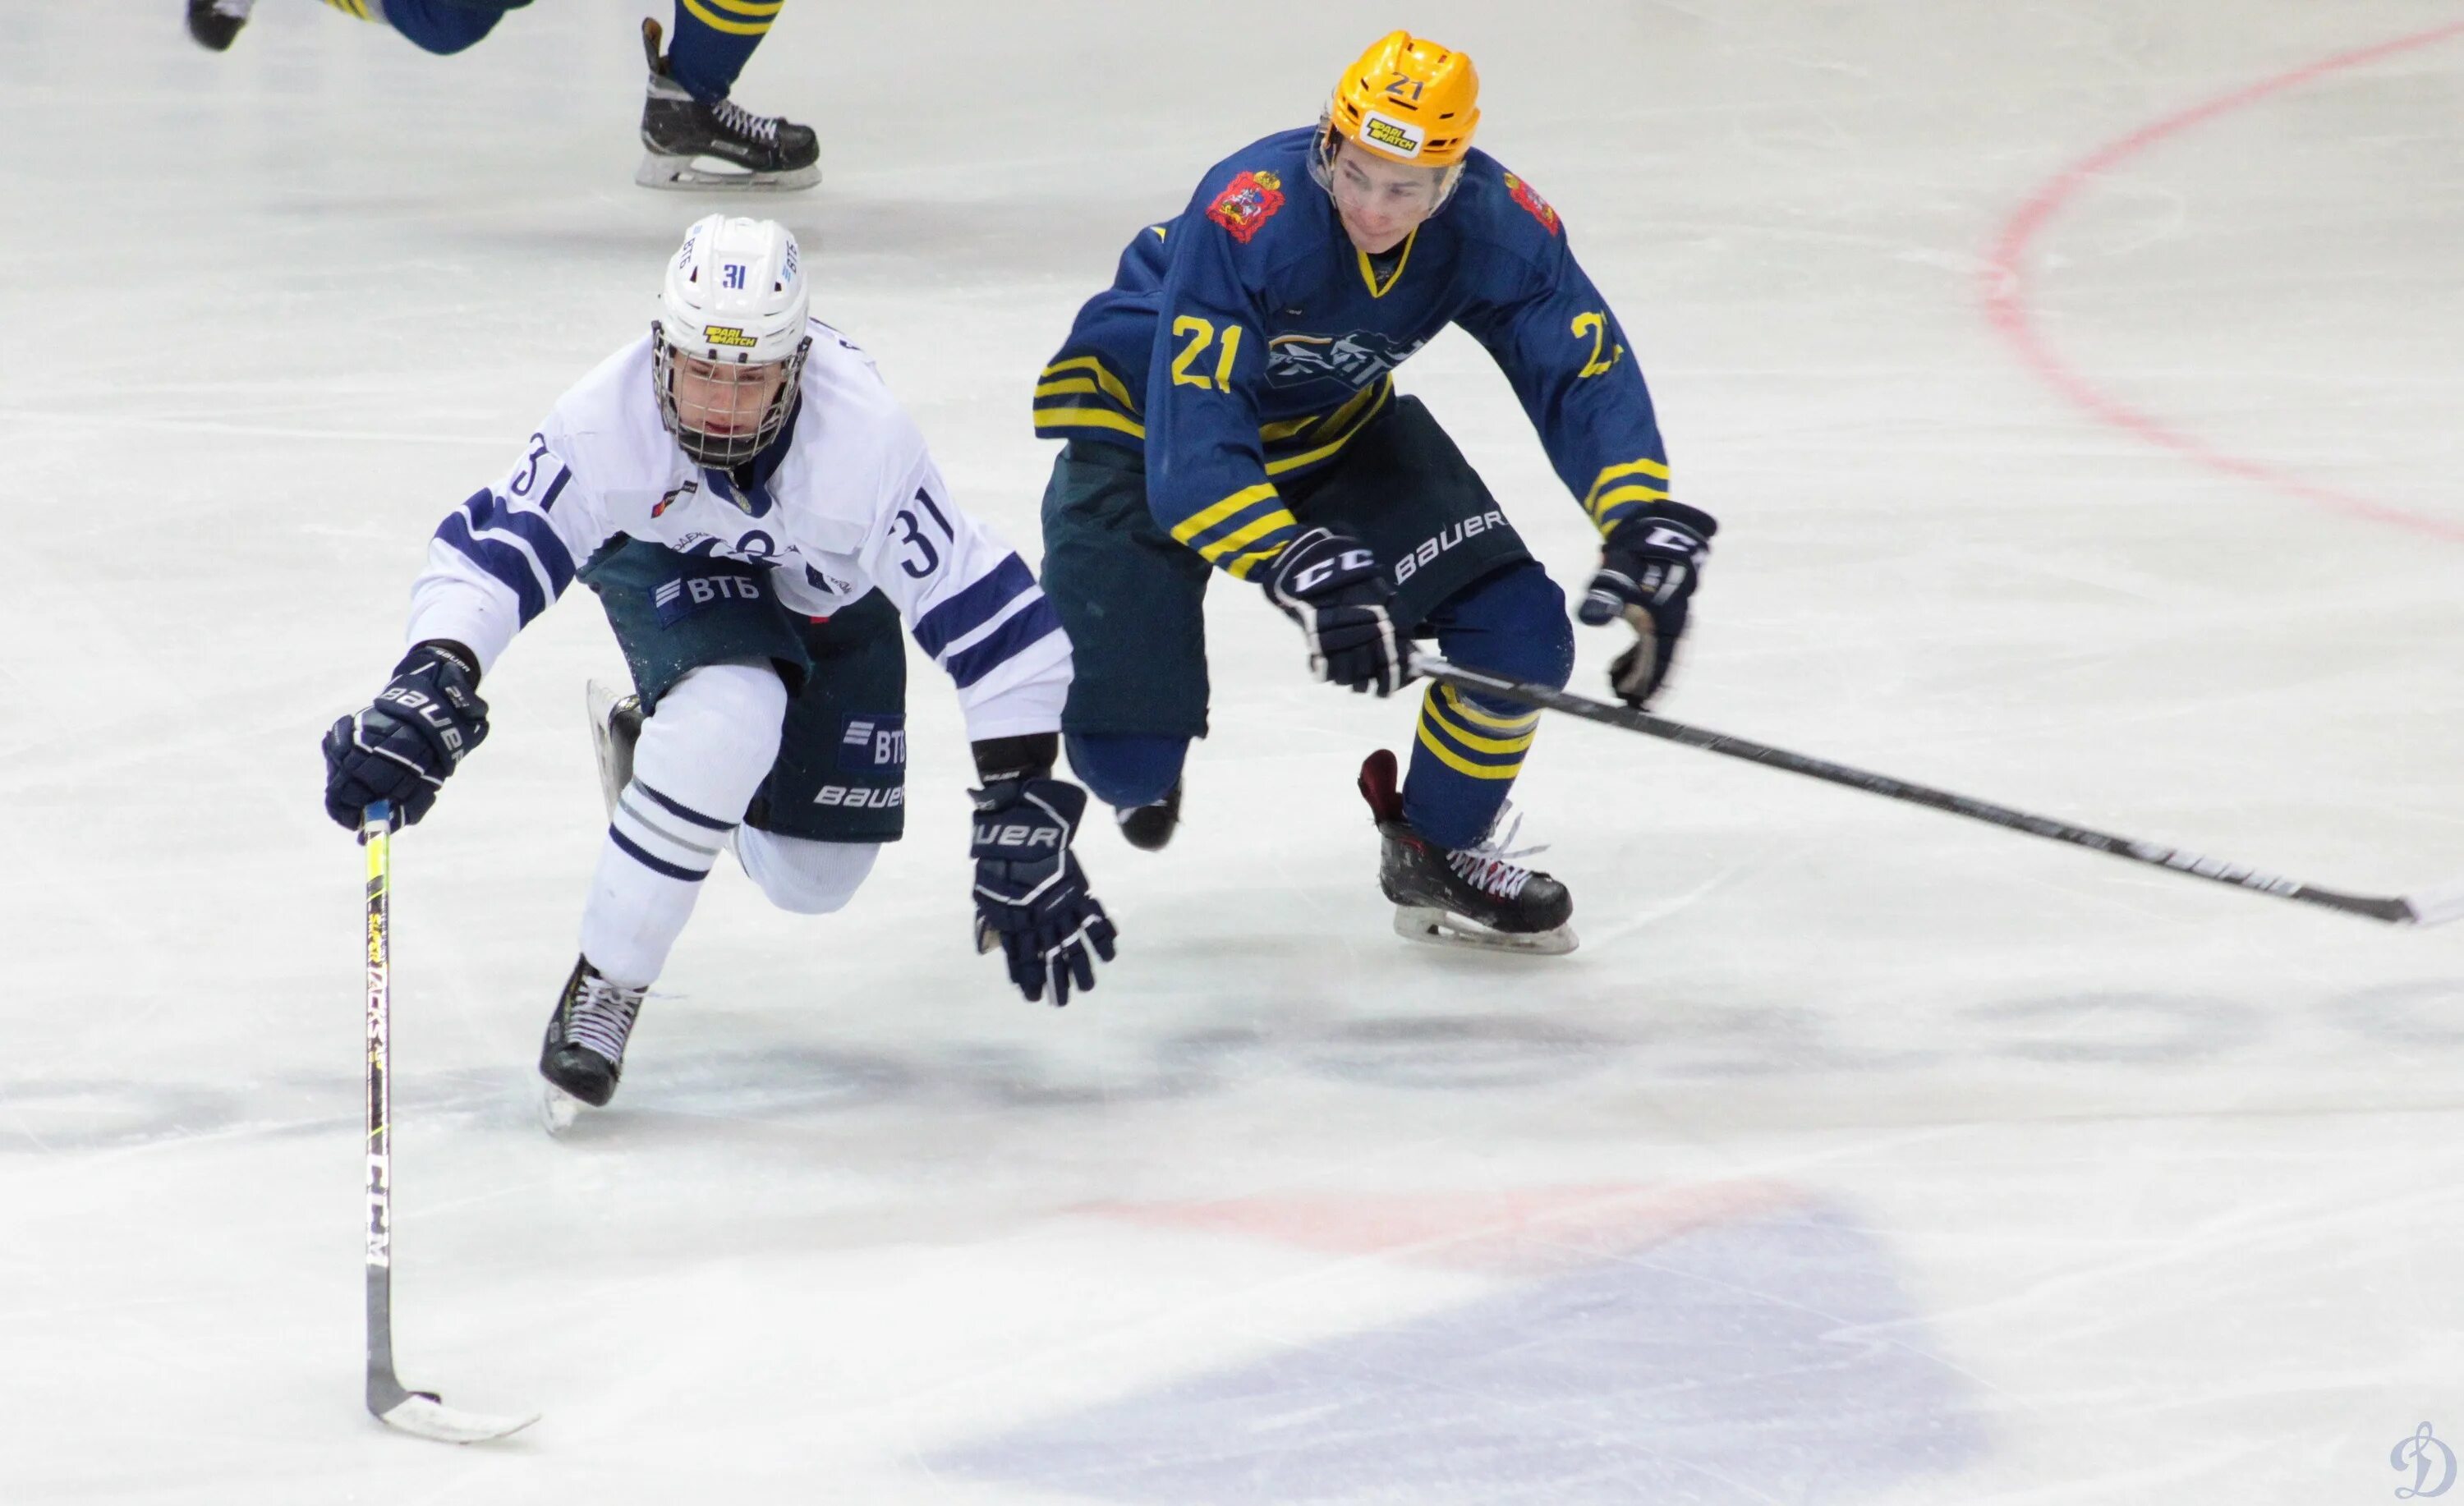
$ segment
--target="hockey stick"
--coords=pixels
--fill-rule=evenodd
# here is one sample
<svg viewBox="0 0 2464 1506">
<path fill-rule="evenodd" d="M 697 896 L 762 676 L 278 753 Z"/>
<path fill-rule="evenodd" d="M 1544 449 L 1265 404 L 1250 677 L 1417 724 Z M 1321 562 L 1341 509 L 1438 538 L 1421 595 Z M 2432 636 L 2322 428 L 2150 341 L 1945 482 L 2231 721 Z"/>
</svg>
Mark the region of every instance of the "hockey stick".
<svg viewBox="0 0 2464 1506">
<path fill-rule="evenodd" d="M 1416 674 L 1453 688 L 1567 713 L 1726 756 L 1734 757 L 2220 884 L 2397 925 L 2438 926 L 2464 917 L 2464 881 L 2408 895 L 2388 897 L 2355 895 L 2311 885 L 2182 850 L 2109 834 L 1672 721 L 1640 709 L 1588 699 L 1548 687 L 1459 667 L 1435 654 L 1414 653 L 1409 664 Z"/>
<path fill-rule="evenodd" d="M 366 954 L 366 1407 L 373 1415 L 397 1430 L 440 1442 L 471 1443 L 507 1436 L 538 1421 L 538 1413 L 515 1419 L 481 1416 L 446 1408 L 435 1393 L 408 1391 L 397 1379 L 393 1360 L 390 1317 L 391 1214 L 389 1048 L 389 803 L 380 800 L 365 809 L 360 838 L 366 850 L 365 929 Z"/>
</svg>

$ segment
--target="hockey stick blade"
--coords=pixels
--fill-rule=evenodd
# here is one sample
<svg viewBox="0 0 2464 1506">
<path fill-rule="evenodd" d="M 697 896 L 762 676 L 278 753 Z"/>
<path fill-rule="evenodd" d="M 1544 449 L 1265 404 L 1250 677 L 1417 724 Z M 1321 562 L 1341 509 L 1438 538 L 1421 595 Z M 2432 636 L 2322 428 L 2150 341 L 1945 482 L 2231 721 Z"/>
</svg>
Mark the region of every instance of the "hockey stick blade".
<svg viewBox="0 0 2464 1506">
<path fill-rule="evenodd" d="M 371 1381 L 370 1411 L 383 1423 L 401 1431 L 429 1440 L 456 1444 L 470 1444 L 505 1438 L 539 1421 L 539 1414 L 513 1418 L 477 1414 L 444 1406 L 435 1394 L 407 1391 L 394 1382 L 392 1393 L 400 1398 L 380 1409 L 375 1381 Z"/>
<path fill-rule="evenodd" d="M 1414 653 L 1409 664 L 1414 674 L 1455 688 L 1540 709 L 1552 709 L 1705 751 L 1771 767 L 2208 881 L 2395 925 L 2433 927 L 2464 918 L 2464 882 L 2447 884 L 2406 896 L 2354 895 L 2312 885 L 2190 852 L 2106 833 L 1676 722 L 1635 708 L 1592 700 L 1551 687 L 1461 667 L 1435 654 Z"/>
</svg>

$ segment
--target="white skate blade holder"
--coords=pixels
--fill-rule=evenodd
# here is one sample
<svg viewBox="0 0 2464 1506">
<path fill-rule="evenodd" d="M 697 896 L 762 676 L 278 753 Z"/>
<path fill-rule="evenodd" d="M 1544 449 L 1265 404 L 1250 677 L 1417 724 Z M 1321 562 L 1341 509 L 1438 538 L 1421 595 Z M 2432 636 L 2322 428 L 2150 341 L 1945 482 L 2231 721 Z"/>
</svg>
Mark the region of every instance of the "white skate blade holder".
<svg viewBox="0 0 2464 1506">
<path fill-rule="evenodd" d="M 630 692 L 594 678 L 585 685 L 585 713 L 606 812 L 612 820 L 617 802 L 631 775 L 630 751 L 617 748 L 610 728 L 610 718 L 616 707 Z"/>
<path fill-rule="evenodd" d="M 819 164 L 774 173 L 759 173 L 738 167 L 707 165 L 716 159 L 647 152 L 634 179 L 637 185 L 650 188 L 684 191 L 725 190 L 770 191 L 792 191 L 812 187 L 821 181 Z"/>
<path fill-rule="evenodd" d="M 1397 906 L 1394 923 L 1396 933 L 1409 941 L 1496 953 L 1563 956 L 1576 949 L 1580 942 L 1569 924 L 1542 932 L 1518 933 L 1496 930 L 1435 906 Z"/>
</svg>

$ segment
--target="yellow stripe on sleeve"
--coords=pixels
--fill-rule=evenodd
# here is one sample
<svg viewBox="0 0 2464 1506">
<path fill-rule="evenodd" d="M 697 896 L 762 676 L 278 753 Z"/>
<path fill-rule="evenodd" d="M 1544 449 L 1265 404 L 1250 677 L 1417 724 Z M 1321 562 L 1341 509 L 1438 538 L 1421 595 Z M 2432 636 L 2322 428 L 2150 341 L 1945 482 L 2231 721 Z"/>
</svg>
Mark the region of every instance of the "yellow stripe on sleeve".
<svg viewBox="0 0 2464 1506">
<path fill-rule="evenodd" d="M 1038 398 L 1077 394 L 1092 396 L 1098 390 L 1091 380 L 1081 378 L 1040 383 L 1034 390 L 1034 396 Z"/>
<path fill-rule="evenodd" d="M 1042 377 L 1048 380 L 1075 370 L 1088 370 L 1104 392 L 1133 414 L 1139 410 L 1125 384 L 1105 367 L 1097 358 L 1089 355 L 1057 362 L 1044 369 Z"/>
<path fill-rule="evenodd" d="M 746 17 L 775 17 L 782 9 L 784 0 L 707 0 L 708 4 L 734 14 Z"/>
<path fill-rule="evenodd" d="M 1247 508 L 1278 495 L 1272 483 L 1262 483 L 1238 491 L 1186 517 L 1173 527 L 1172 535 L 1177 543 L 1190 544 L 1199 535 L 1224 522 Z"/>
<path fill-rule="evenodd" d="M 1670 493 L 1665 491 L 1640 485 L 1631 484 L 1617 487 L 1599 496 L 1589 511 L 1595 521 L 1604 520 L 1608 513 L 1622 503 L 1646 503 L 1669 498 Z"/>
<path fill-rule="evenodd" d="M 1596 516 L 1596 509 L 1600 504 L 1600 495 L 1610 483 L 1621 477 L 1638 474 L 1646 475 L 1664 482 L 1671 478 L 1668 468 L 1662 463 L 1646 458 L 1623 465 L 1605 468 L 1597 476 L 1582 502 L 1585 511 Z"/>
<path fill-rule="evenodd" d="M 1277 558 L 1289 541 L 1286 541 L 1269 548 L 1253 551 L 1234 559 L 1222 567 L 1234 578 L 1246 581 L 1257 568 Z"/>
<path fill-rule="evenodd" d="M 1099 427 L 1114 429 L 1143 440 L 1145 436 L 1143 426 L 1133 420 L 1107 409 L 1075 407 L 1060 408 L 1040 408 L 1033 409 L 1033 418 L 1037 427 L 1055 426 L 1065 427 L 1075 426 Z"/>
<path fill-rule="evenodd" d="M 1271 535 L 1287 530 L 1297 530 L 1297 520 L 1287 510 L 1278 507 L 1222 538 L 1199 547 L 1198 552 L 1209 564 L 1220 564 L 1228 557 Z"/>
</svg>

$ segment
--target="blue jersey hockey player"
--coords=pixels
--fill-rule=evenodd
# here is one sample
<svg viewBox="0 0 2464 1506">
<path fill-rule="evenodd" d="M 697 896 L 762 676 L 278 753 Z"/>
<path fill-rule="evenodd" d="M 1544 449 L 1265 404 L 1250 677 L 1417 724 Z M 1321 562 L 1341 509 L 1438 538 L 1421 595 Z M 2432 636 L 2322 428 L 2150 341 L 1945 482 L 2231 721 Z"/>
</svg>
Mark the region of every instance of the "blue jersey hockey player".
<svg viewBox="0 0 2464 1506">
<path fill-rule="evenodd" d="M 809 126 L 747 112 L 730 99 L 735 80 L 774 21 L 783 0 L 675 0 L 673 46 L 662 55 L 662 31 L 654 19 L 642 22 L 650 74 L 640 130 L 647 154 L 635 179 L 645 186 L 686 189 L 727 187 L 793 189 L 818 183 L 818 136 Z M 325 0 L 331 8 L 364 20 L 383 23 L 424 51 L 440 55 L 459 54 L 485 38 L 509 11 L 525 8 L 532 0 Z M 257 0 L 187 0 L 187 25 L 194 39 L 211 51 L 227 51 L 248 20 Z"/>
<path fill-rule="evenodd" d="M 1470 144 L 1478 120 L 1476 76 L 1468 56 L 1399 32 L 1378 41 L 1342 76 L 1319 123 L 1257 141 L 1211 168 L 1181 214 L 1136 233 L 1111 286 L 1089 301 L 1034 390 L 1037 433 L 1067 442 L 1044 498 L 1045 585 L 1074 642 L 1076 673 L 1063 723 L 1072 765 L 1139 846 L 1162 846 L 1177 820 L 1187 740 L 1207 731 L 1201 597 L 1215 571 L 1256 584 L 1302 627 L 1316 677 L 1384 696 L 1404 685 L 1412 638 L 1432 636 L 1456 663 L 1562 687 L 1573 656 L 1563 599 L 1470 466 L 1419 401 L 1397 395 L 1393 371 L 1450 322 L 1481 340 L 1511 382 L 1560 477 L 1602 534 L 1602 559 L 1580 610 L 1585 622 L 1629 622 L 1639 637 L 1611 670 L 1617 694 L 1640 706 L 1666 676 L 1716 525 L 1705 512 L 1671 499 L 1665 452 L 1645 383 L 1616 316 L 1571 254 L 1560 215 L 1528 184 Z M 1529 709 L 1433 686 L 1421 701 L 1408 780 L 1384 750 L 1368 759 L 1361 779 L 1384 840 L 1381 880 L 1405 935 L 1529 950 L 1570 950 L 1572 900 L 1562 883 L 1516 863 L 1494 831 L 1537 724 Z"/>
</svg>

